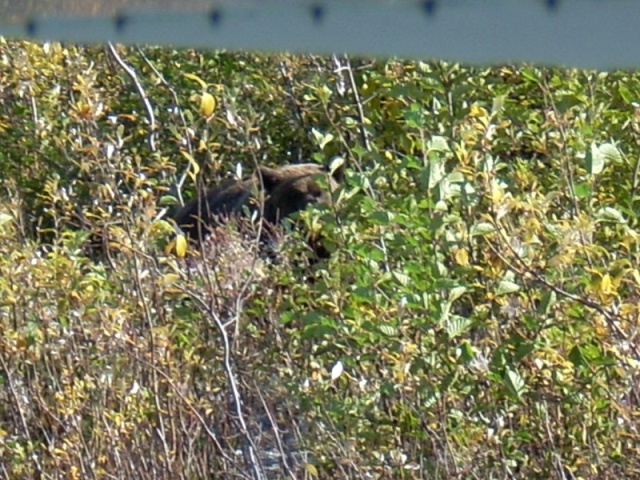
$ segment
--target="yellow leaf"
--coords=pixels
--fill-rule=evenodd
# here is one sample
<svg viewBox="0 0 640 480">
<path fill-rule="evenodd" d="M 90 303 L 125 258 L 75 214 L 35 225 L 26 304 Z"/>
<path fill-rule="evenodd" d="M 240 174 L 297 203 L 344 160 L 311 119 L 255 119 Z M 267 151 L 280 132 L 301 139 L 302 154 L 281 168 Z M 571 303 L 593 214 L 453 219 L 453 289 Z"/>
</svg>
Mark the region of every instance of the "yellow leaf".
<svg viewBox="0 0 640 480">
<path fill-rule="evenodd" d="M 496 185 L 494 185 L 491 194 L 493 203 L 498 203 L 503 198 L 504 194 L 504 190 Z"/>
<path fill-rule="evenodd" d="M 207 84 L 201 78 L 196 75 L 189 73 L 183 73 L 184 76 L 189 79 L 198 82 L 201 86 L 203 90 L 207 88 Z"/>
<path fill-rule="evenodd" d="M 174 239 L 167 243 L 167 244 L 164 249 L 164 253 L 168 255 L 169 254 L 175 249 L 176 242 L 175 237 Z"/>
<path fill-rule="evenodd" d="M 187 242 L 186 237 L 182 234 L 178 234 L 175 240 L 176 244 L 175 249 L 176 255 L 181 258 L 185 256 L 186 255 L 187 247 Z"/>
<path fill-rule="evenodd" d="M 615 294 L 615 291 L 612 284 L 611 278 L 609 274 L 605 274 L 602 278 L 602 279 L 600 283 L 600 289 L 603 294 L 612 295 L 610 294 Z"/>
<path fill-rule="evenodd" d="M 464 266 L 468 265 L 469 261 L 469 257 L 468 253 L 466 249 L 460 248 L 455 251 L 454 256 L 455 260 L 458 265 Z"/>
<path fill-rule="evenodd" d="M 177 281 L 180 278 L 178 274 L 173 273 L 169 273 L 165 275 L 164 276 L 162 280 L 165 285 L 170 285 Z"/>
<path fill-rule="evenodd" d="M 319 477 L 318 476 L 318 472 L 316 468 L 313 464 L 307 463 L 306 463 L 304 467 L 307 472 L 310 475 L 315 478 Z"/>
<path fill-rule="evenodd" d="M 216 106 L 216 102 L 214 97 L 210 94 L 206 92 L 202 94 L 200 101 L 200 112 L 203 116 L 208 117 L 212 115 L 214 111 Z"/>
<path fill-rule="evenodd" d="M 195 176 L 197 176 L 200 170 L 200 168 L 198 164 L 191 154 L 185 151 L 181 151 L 182 155 L 189 161 L 191 167 L 192 167 L 189 172 L 189 174 L 195 181 Z"/>
<path fill-rule="evenodd" d="M 475 117 L 487 117 L 488 115 L 487 110 L 481 107 L 477 104 L 473 104 L 471 107 L 470 112 L 470 116 Z"/>
</svg>

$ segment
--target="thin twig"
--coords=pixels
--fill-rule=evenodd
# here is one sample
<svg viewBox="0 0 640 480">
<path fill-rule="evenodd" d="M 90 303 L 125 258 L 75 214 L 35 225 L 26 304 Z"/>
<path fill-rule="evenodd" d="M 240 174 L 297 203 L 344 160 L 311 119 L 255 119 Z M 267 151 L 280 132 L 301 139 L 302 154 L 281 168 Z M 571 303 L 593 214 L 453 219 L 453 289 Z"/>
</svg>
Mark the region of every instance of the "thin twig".
<svg viewBox="0 0 640 480">
<path fill-rule="evenodd" d="M 276 442 L 281 458 L 281 462 L 286 474 L 292 478 L 292 480 L 296 480 L 296 478 L 288 463 L 287 458 L 278 429 L 278 427 L 259 387 L 254 380 L 254 386 L 258 395 L 260 399 L 264 410 L 269 420 Z"/>
<path fill-rule="evenodd" d="M 179 97 L 176 91 L 173 87 L 156 67 L 148 58 L 145 54 L 142 48 L 138 47 L 137 50 L 139 54 L 145 62 L 152 70 L 164 86 L 170 91 L 185 133 L 183 137 L 185 140 L 187 150 L 190 156 L 194 159 L 194 154 L 186 120 L 181 106 L 180 105 Z M 189 168 L 191 168 L 189 164 L 176 183 L 176 193 L 181 206 L 184 204 L 181 193 L 182 187 L 188 175 Z"/>
<path fill-rule="evenodd" d="M 138 92 L 143 102 L 146 111 L 150 126 L 149 141 L 150 150 L 155 152 L 156 121 L 151 103 L 134 69 L 127 64 L 120 56 L 113 44 L 109 41 L 108 46 L 110 52 L 116 61 L 123 69 L 131 79 L 135 85 Z"/>
<path fill-rule="evenodd" d="M 369 134 L 365 128 L 365 116 L 363 104 L 356 83 L 349 57 L 344 54 L 342 69 L 346 71 L 349 79 L 350 87 L 358 113 L 358 127 L 361 143 L 367 152 L 371 151 L 369 139 Z"/>
</svg>

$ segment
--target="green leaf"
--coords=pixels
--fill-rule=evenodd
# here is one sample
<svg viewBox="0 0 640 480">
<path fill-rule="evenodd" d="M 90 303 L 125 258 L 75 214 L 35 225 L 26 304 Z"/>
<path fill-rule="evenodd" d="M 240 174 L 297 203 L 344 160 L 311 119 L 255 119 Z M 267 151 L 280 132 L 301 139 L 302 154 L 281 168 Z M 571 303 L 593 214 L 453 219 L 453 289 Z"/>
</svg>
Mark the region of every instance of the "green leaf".
<svg viewBox="0 0 640 480">
<path fill-rule="evenodd" d="M 179 203 L 176 197 L 175 197 L 171 195 L 163 195 L 158 202 L 159 207 L 160 206 L 167 206 L 178 205 Z"/>
<path fill-rule="evenodd" d="M 398 332 L 396 328 L 391 325 L 387 324 L 380 324 L 378 328 L 380 332 L 387 336 L 392 337 L 398 336 Z"/>
<path fill-rule="evenodd" d="M 445 175 L 444 166 L 442 159 L 435 157 L 429 159 L 428 167 L 426 172 L 428 177 L 427 184 L 429 189 L 433 188 L 442 180 Z"/>
<path fill-rule="evenodd" d="M 333 336 L 335 329 L 327 325 L 311 325 L 311 326 L 304 328 L 302 338 L 306 340 L 322 339 L 323 338 Z"/>
<path fill-rule="evenodd" d="M 425 121 L 425 116 L 423 111 L 423 107 L 418 103 L 413 103 L 410 108 L 404 111 L 404 117 L 406 121 L 408 127 L 414 129 L 422 129 L 424 125 Z"/>
<path fill-rule="evenodd" d="M 467 291 L 466 287 L 462 286 L 457 286 L 459 287 L 455 287 L 449 291 L 448 297 L 448 301 L 451 303 L 460 298 Z"/>
<path fill-rule="evenodd" d="M 592 142 L 590 149 L 586 154 L 585 161 L 586 159 L 586 167 L 588 172 L 593 175 L 597 175 L 601 173 L 606 165 L 606 164 L 611 162 L 617 164 L 623 163 L 623 159 L 621 153 L 615 145 L 610 143 L 605 143 L 599 146 Z"/>
<path fill-rule="evenodd" d="M 504 378 L 505 383 L 510 393 L 516 398 L 521 399 L 525 391 L 525 383 L 522 377 L 517 370 L 513 370 L 509 368 L 507 368 Z"/>
<path fill-rule="evenodd" d="M 446 325 L 446 329 L 447 333 L 450 338 L 454 338 L 461 335 L 468 330 L 472 323 L 471 319 L 455 315 L 451 315 Z"/>
<path fill-rule="evenodd" d="M 548 290 L 543 296 L 539 304 L 537 309 L 538 313 L 544 315 L 548 315 L 552 307 L 556 301 L 556 293 L 552 290 Z"/>
<path fill-rule="evenodd" d="M 427 148 L 427 152 L 449 152 L 451 151 L 448 145 L 446 138 L 439 136 L 433 136 L 428 143 Z"/>
<path fill-rule="evenodd" d="M 406 273 L 397 271 L 393 271 L 392 273 L 394 278 L 403 286 L 407 286 L 411 283 L 411 279 Z"/>
<path fill-rule="evenodd" d="M 634 101 L 633 95 L 627 86 L 623 85 L 619 87 L 618 91 L 623 100 L 628 103 L 630 104 Z"/>
<path fill-rule="evenodd" d="M 611 162 L 617 164 L 623 163 L 622 155 L 618 148 L 614 144 L 610 143 L 607 143 L 600 145 L 599 150 L 600 154 L 604 156 L 607 162 Z"/>
<path fill-rule="evenodd" d="M 621 212 L 616 209 L 612 207 L 603 207 L 597 211 L 596 216 L 598 220 L 616 223 L 621 224 L 626 224 L 627 220 L 624 217 Z"/>
<path fill-rule="evenodd" d="M 596 144 L 592 143 L 589 151 L 587 151 L 585 160 L 586 162 L 586 169 L 590 174 L 595 175 L 601 173 L 604 168 L 605 164 L 605 157 L 601 155 L 599 150 Z"/>
<path fill-rule="evenodd" d="M 590 185 L 584 182 L 582 183 L 576 184 L 574 189 L 575 193 L 578 198 L 583 198 L 587 197 L 591 195 L 591 190 Z"/>
<path fill-rule="evenodd" d="M 462 183 L 466 180 L 463 173 L 457 170 L 452 172 L 447 176 L 447 177 L 450 183 Z"/>
<path fill-rule="evenodd" d="M 390 224 L 393 218 L 393 213 L 386 211 L 377 211 L 372 213 L 368 217 L 368 219 L 372 224 L 385 226 Z"/>
<path fill-rule="evenodd" d="M 495 292 L 496 295 L 502 295 L 516 292 L 520 290 L 520 286 L 513 282 L 506 280 L 501 280 L 498 285 Z"/>
<path fill-rule="evenodd" d="M 493 101 L 491 115 L 493 116 L 500 112 L 504 109 L 504 107 L 506 96 L 502 95 L 501 95 L 494 97 Z"/>
<path fill-rule="evenodd" d="M 459 356 L 462 361 L 467 362 L 472 361 L 475 357 L 475 352 L 473 347 L 470 342 L 466 341 L 462 341 L 464 342 L 459 346 Z"/>
<path fill-rule="evenodd" d="M 472 226 L 470 233 L 471 236 L 483 236 L 495 232 L 495 228 L 493 224 L 486 222 L 481 222 Z"/>
<path fill-rule="evenodd" d="M 313 137 L 320 149 L 320 150 L 324 150 L 324 147 L 332 141 L 335 137 L 330 133 L 325 134 L 314 128 L 313 127 L 312 132 Z"/>
<path fill-rule="evenodd" d="M 524 68 L 521 72 L 522 76 L 526 79 L 537 84 L 541 83 L 540 82 L 538 72 L 537 73 L 534 69 Z"/>
</svg>

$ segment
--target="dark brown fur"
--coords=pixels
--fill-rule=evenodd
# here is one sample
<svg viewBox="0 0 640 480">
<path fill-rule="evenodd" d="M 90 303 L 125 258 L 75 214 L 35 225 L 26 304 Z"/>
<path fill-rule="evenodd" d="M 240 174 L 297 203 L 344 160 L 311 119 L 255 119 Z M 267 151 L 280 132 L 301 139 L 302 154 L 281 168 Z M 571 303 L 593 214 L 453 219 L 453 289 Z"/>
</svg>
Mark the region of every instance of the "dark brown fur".
<svg viewBox="0 0 640 480">
<path fill-rule="evenodd" d="M 268 232 L 283 219 L 294 213 L 304 209 L 307 205 L 317 203 L 329 203 L 332 194 L 322 189 L 313 177 L 317 175 L 327 175 L 327 183 L 332 192 L 342 180 L 343 169 L 339 168 L 330 177 L 325 167 L 317 164 L 306 163 L 275 168 L 260 167 L 258 172 L 247 179 L 239 180 L 228 180 L 206 192 L 206 194 L 187 203 L 173 218 L 186 235 L 195 240 L 205 239 L 210 228 L 223 222 L 233 216 L 242 215 L 246 206 L 251 215 L 262 213 L 266 225 L 264 231 Z M 261 198 L 264 198 L 263 209 L 260 208 Z M 324 252 L 318 252 L 322 257 Z"/>
</svg>

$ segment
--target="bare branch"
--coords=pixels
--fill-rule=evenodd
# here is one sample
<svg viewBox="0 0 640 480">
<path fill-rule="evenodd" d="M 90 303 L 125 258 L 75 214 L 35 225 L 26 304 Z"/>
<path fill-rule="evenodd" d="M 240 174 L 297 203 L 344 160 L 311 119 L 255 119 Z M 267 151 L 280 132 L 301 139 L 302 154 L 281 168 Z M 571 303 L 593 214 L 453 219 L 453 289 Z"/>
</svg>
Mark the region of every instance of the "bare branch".
<svg viewBox="0 0 640 480">
<path fill-rule="evenodd" d="M 134 69 L 127 64 L 121 57 L 112 43 L 109 41 L 108 46 L 110 52 L 116 61 L 124 70 L 134 83 L 144 105 L 150 125 L 149 142 L 150 148 L 152 151 L 156 151 L 155 144 L 155 139 L 157 126 L 151 103 Z"/>
</svg>

